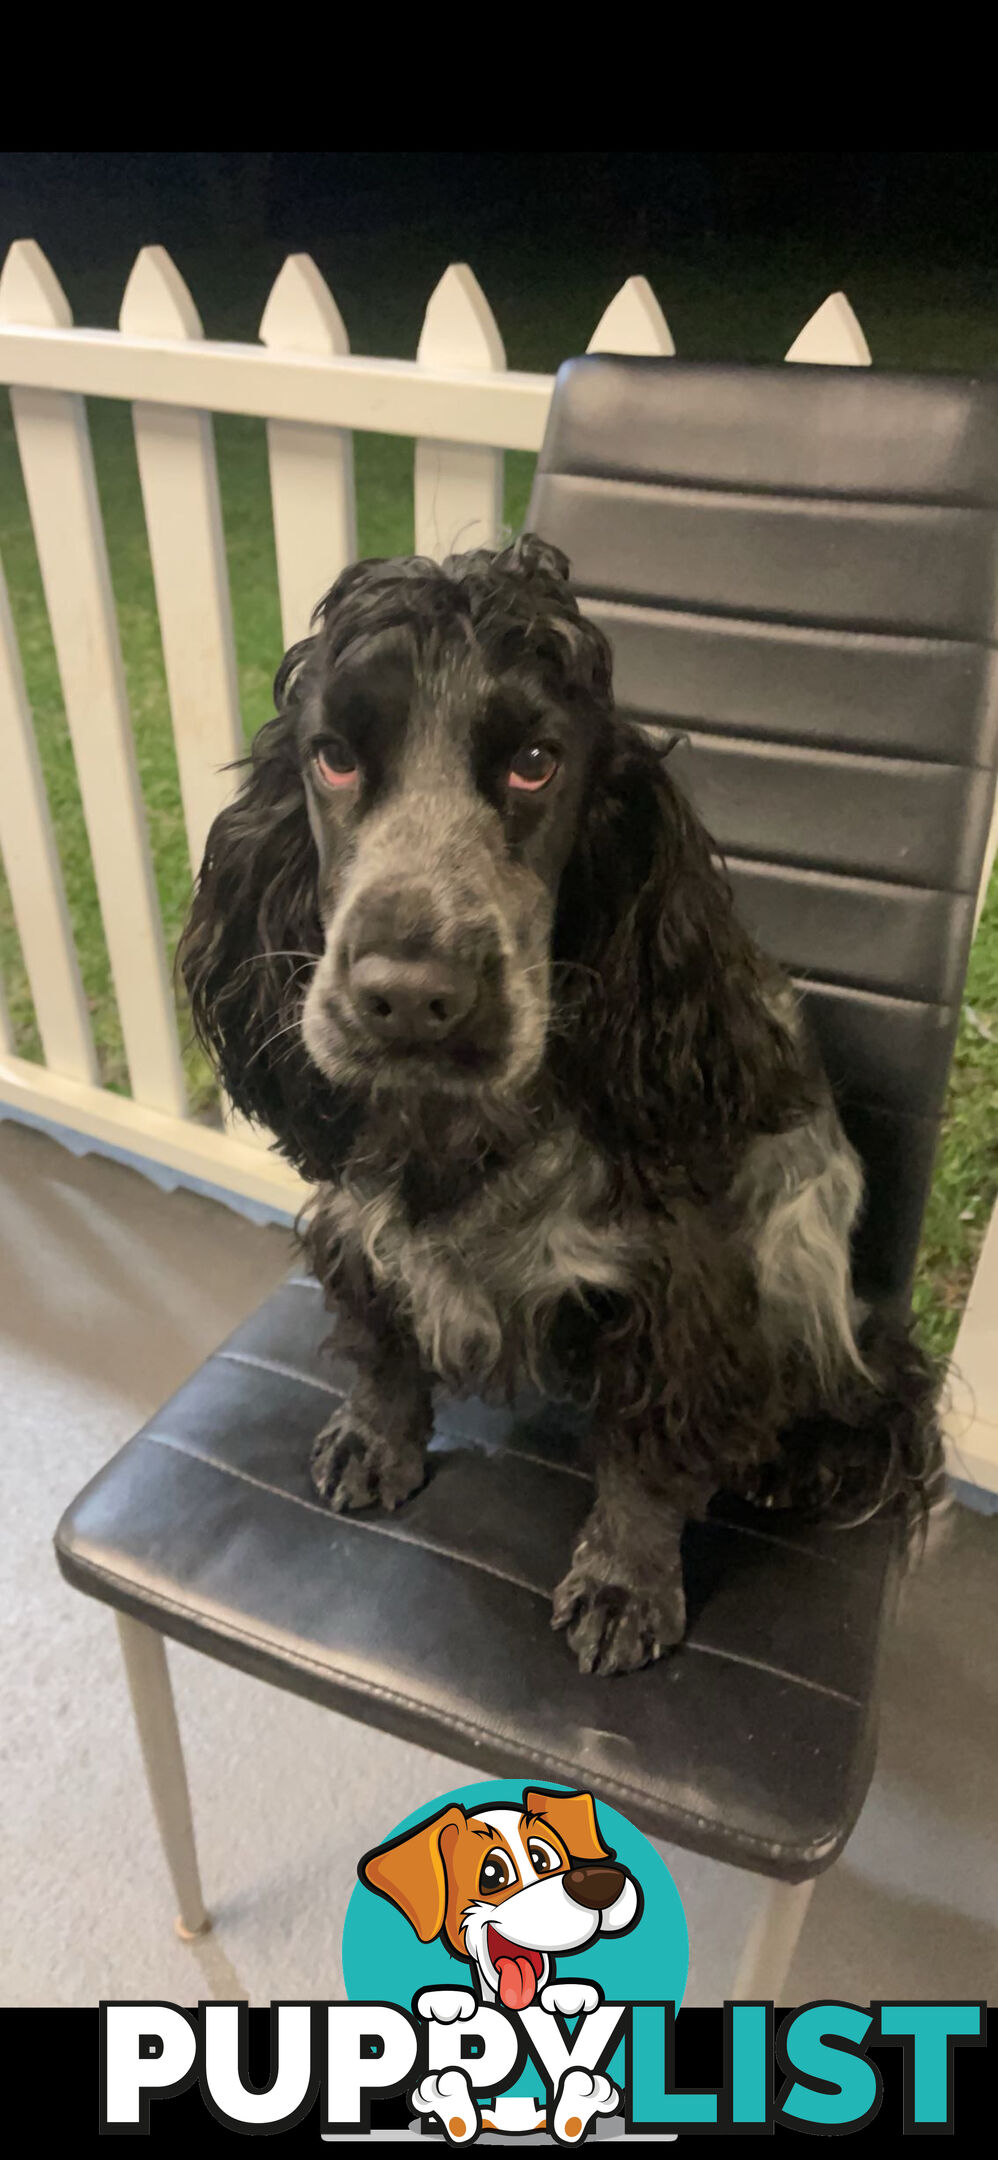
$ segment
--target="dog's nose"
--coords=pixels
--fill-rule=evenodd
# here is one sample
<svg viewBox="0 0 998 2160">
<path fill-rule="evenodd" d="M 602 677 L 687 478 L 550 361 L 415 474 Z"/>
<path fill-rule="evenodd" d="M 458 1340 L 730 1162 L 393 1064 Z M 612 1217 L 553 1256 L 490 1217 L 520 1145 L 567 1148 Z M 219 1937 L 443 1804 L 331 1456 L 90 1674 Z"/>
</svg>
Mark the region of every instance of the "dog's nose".
<svg viewBox="0 0 998 2160">
<path fill-rule="evenodd" d="M 573 1867 L 566 1872 L 564 1879 L 565 1889 L 574 1902 L 585 1908 L 602 1911 L 615 1903 L 623 1890 L 626 1879 L 624 1871 L 618 1866 L 600 1863 Z"/>
<path fill-rule="evenodd" d="M 369 1034 L 379 1041 L 400 1046 L 431 1044 L 445 1040 L 472 1011 L 477 997 L 477 980 L 470 970 L 438 958 L 407 959 L 377 952 L 370 952 L 355 962 L 350 972 L 350 991 L 356 1013 Z"/>
</svg>

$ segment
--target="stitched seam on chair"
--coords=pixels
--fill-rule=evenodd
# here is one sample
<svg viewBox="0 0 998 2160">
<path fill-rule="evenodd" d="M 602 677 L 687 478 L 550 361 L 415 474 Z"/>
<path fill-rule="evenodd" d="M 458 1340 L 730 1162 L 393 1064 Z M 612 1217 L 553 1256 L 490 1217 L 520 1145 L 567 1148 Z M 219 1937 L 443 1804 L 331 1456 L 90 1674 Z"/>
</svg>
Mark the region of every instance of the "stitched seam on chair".
<svg viewBox="0 0 998 2160">
<path fill-rule="evenodd" d="M 853 1562 L 799 1541 L 791 1535 L 779 1534 L 765 1527 L 730 1521 L 723 1514 L 707 1518 L 713 1529 L 759 1540 L 783 1550 L 789 1550 L 830 1567 L 843 1569 L 857 1581 L 863 1582 L 868 1579 L 868 1571 Z"/>
<path fill-rule="evenodd" d="M 976 895 L 966 889 L 937 885 L 927 886 L 873 873 L 847 871 L 836 867 L 818 866 L 747 854 L 736 848 L 718 849 L 713 852 L 726 868 L 772 871 L 778 879 L 789 869 L 799 873 L 799 882 L 812 882 L 822 888 L 844 889 L 845 897 L 853 897 L 853 888 L 868 886 L 875 888 L 870 896 L 877 904 L 881 904 L 884 887 L 888 887 L 905 903 L 926 895 L 933 899 L 972 902 Z"/>
<path fill-rule="evenodd" d="M 804 977 L 799 974 L 792 979 L 818 991 L 827 990 L 835 999 L 846 993 L 851 1000 L 858 1001 L 864 1008 L 899 1007 L 905 1010 L 913 1007 L 929 1014 L 955 1015 L 958 1009 L 956 1004 L 937 999 L 916 998 L 850 984 L 843 986 L 818 975 Z"/>
<path fill-rule="evenodd" d="M 712 838 L 711 847 L 712 858 L 723 870 L 731 864 L 777 872 L 800 873 L 805 877 L 825 877 L 848 883 L 886 887 L 907 897 L 922 894 L 949 900 L 972 902 L 975 898 L 974 888 L 944 886 L 933 876 L 920 883 L 914 879 L 902 884 L 893 873 L 886 870 L 882 874 L 868 864 L 861 868 L 849 868 L 836 861 L 776 855 L 770 852 L 752 853 L 741 840 L 737 847 L 725 847 Z"/>
<path fill-rule="evenodd" d="M 787 1671 L 763 1659 L 694 1640 L 687 1640 L 683 1646 L 688 1652 L 715 1657 L 732 1664 L 767 1673 L 777 1680 L 788 1681 L 799 1687 L 857 1708 L 861 1707 L 861 1699 L 831 1685 Z"/>
<path fill-rule="evenodd" d="M 286 1362 L 241 1351 L 236 1351 L 226 1347 L 214 1353 L 219 1359 L 274 1373 L 299 1382 L 307 1387 L 332 1395 L 342 1405 L 348 1397 L 342 1388 L 317 1376 L 313 1376 Z"/>
<path fill-rule="evenodd" d="M 330 1395 L 342 1405 L 349 1398 L 334 1384 L 304 1373 L 287 1363 L 222 1348 L 214 1355 L 220 1360 L 234 1362 L 289 1378 Z M 216 1460 L 151 1429 L 143 1434 L 236 1477 L 241 1477 L 278 1497 L 293 1499 L 319 1513 L 329 1513 L 320 1504 L 301 1499 L 233 1467 Z M 551 1460 L 519 1447 L 508 1450 L 517 1461 L 526 1461 L 542 1469 L 569 1476 L 591 1485 L 593 1474 L 580 1467 Z M 464 1445 L 486 1454 L 495 1453 L 479 1438 L 449 1424 L 440 1434 L 445 1439 L 456 1439 Z M 726 1522 L 723 1527 L 736 1534 L 742 1532 L 786 1547 L 791 1541 L 761 1529 Z M 793 1549 L 822 1560 L 828 1565 L 849 1567 L 851 1572 L 862 1576 L 863 1572 L 826 1554 L 814 1553 L 812 1548 L 794 1543 Z M 416 1539 L 406 1538 L 405 1542 L 418 1543 Z M 382 1527 L 371 1523 L 361 1527 Z"/>
<path fill-rule="evenodd" d="M 988 669 L 995 662 L 993 637 L 942 637 L 933 631 L 866 631 L 835 622 L 781 622 L 777 625 L 789 644 L 831 644 L 835 646 L 846 637 L 854 644 L 914 646 L 924 653 L 940 648 L 946 652 L 959 643 Z M 664 615 L 685 623 L 697 634 L 704 619 L 696 600 L 630 600 L 612 592 L 591 592 L 584 596 L 613 616 L 643 616 L 645 629 L 656 629 Z M 740 623 L 750 640 L 757 631 L 769 631 L 772 625 L 753 615 L 740 616 L 725 616 L 733 631 Z M 757 644 L 771 644 L 771 639 L 762 635 Z M 577 598 L 581 598 L 581 585 L 576 585 Z"/>
<path fill-rule="evenodd" d="M 480 1737 L 495 1740 L 499 1737 L 492 1728 L 451 1712 L 432 1710 L 425 1701 L 379 1682 L 356 1678 L 340 1668 L 295 1651 L 293 1662 L 324 1677 L 332 1677 L 349 1693 L 380 1698 L 425 1718 L 436 1716 L 448 1729 L 474 1740 Z M 803 1861 L 825 1854 L 831 1841 L 829 1837 L 804 1849 L 786 1846 L 748 1831 L 738 1831 L 730 1843 L 774 1857 L 790 1851 Z M 600 1787 L 617 1794 L 626 1802 L 650 1803 L 654 1795 L 622 1778 L 601 1770 L 598 1774 Z M 577 1778 L 579 1766 L 543 1748 L 531 1748 L 531 1760 L 548 1767 L 557 1778 L 565 1771 L 569 1784 Z M 701 1816 L 678 1802 L 668 1804 L 672 1817 L 694 1824 L 704 1833 L 715 1826 L 723 1832 L 724 1826 L 718 1818 Z M 89 1574 L 97 1580 L 121 1588 L 120 1577 L 74 1555 L 72 1565 L 82 1574 Z M 266 1651 L 266 1641 L 246 1628 L 227 1624 L 218 1627 L 218 1633 Z M 159 1592 L 156 1599 L 159 1608 L 198 1621 L 197 1610 Z"/>
<path fill-rule="evenodd" d="M 331 1517 L 330 1511 L 319 1503 L 270 1484 L 251 1473 L 219 1461 L 172 1437 L 147 1430 L 142 1437 L 255 1489 L 278 1501 L 287 1501 L 318 1516 L 336 1521 L 346 1528 L 379 1534 L 491 1577 L 544 1602 L 549 1602 L 551 1593 L 526 1579 L 442 1544 L 410 1534 L 401 1528 L 351 1513 Z M 687 1651 L 720 1657 L 755 1670 L 766 1672 L 772 1677 L 859 1706 L 859 1699 L 761 1659 L 688 1640 L 684 1646 Z"/>
<path fill-rule="evenodd" d="M 813 991 L 830 993 L 834 996 L 842 993 L 851 1000 L 868 1001 L 955 1018 L 958 1009 L 955 1002 L 876 988 L 847 979 L 809 973 L 797 968 L 789 971 L 791 981 L 803 992 Z"/>
<path fill-rule="evenodd" d="M 272 1498 L 285 1501 L 331 1521 L 344 1519 L 333 1516 L 331 1511 L 320 1502 L 305 1495 L 289 1492 L 246 1470 L 221 1461 L 178 1438 L 148 1428 L 143 1431 L 141 1438 L 199 1463 L 267 1495 Z"/>
<path fill-rule="evenodd" d="M 811 489 L 728 479 L 688 478 L 648 472 L 625 465 L 611 470 L 586 462 L 547 468 L 538 477 L 545 481 L 580 480 L 597 487 L 636 488 L 668 497 L 704 496 L 711 503 L 719 497 L 736 505 L 785 504 L 818 505 L 832 517 L 873 510 L 891 514 L 920 510 L 959 518 L 972 517 L 995 520 L 998 504 L 935 496 L 885 495 L 857 492 L 834 493 L 817 487 Z"/>
<path fill-rule="evenodd" d="M 224 1348 L 215 1353 L 218 1358 L 238 1363 L 300 1381 L 305 1385 L 332 1395 L 342 1404 L 348 1400 L 346 1393 L 334 1384 L 308 1374 L 286 1363 L 245 1352 Z M 529 1461 L 540 1467 L 572 1476 L 591 1483 L 591 1475 L 583 1469 L 547 1459 L 519 1447 L 510 1451 L 518 1460 Z M 442 1436 L 456 1439 L 468 1446 L 486 1453 L 492 1452 L 480 1439 L 453 1426 L 448 1427 Z"/>
<path fill-rule="evenodd" d="M 286 1499 L 319 1515 L 328 1516 L 331 1512 L 322 1503 L 291 1493 L 231 1464 L 224 1463 L 173 1437 L 147 1427 L 142 1436 L 190 1457 L 280 1499 Z M 844 1569 L 857 1580 L 866 1581 L 866 1571 L 858 1568 L 851 1562 L 761 1527 L 728 1521 L 723 1516 L 714 1519 L 714 1526 L 733 1536 L 748 1536 L 784 1550 L 791 1550 L 830 1567 Z M 545 1458 L 518 1448 L 509 1452 L 516 1461 L 528 1461 L 536 1467 L 566 1474 L 590 1485 L 594 1482 L 591 1473 L 566 1464 L 551 1462 Z M 363 1521 L 352 1515 L 337 1518 L 363 1528 L 380 1528 L 390 1535 L 401 1536 L 404 1542 L 419 1544 L 420 1540 L 383 1525 Z M 495 1453 L 474 1437 L 450 1428 L 441 1437 L 454 1438 L 484 1454 Z M 481 1563 L 469 1562 L 512 1582 L 523 1583 L 521 1578 L 505 1577 Z M 271 1369 L 264 1360 L 245 1360 L 266 1371 Z M 433 1546 L 434 1550 L 459 1559 L 444 1546 Z M 232 1355 L 219 1351 L 219 1357 Z M 274 1367 L 280 1373 L 286 1368 Z M 244 1362 L 240 1357 L 231 1361 Z"/>
<path fill-rule="evenodd" d="M 691 716 L 668 711 L 646 709 L 640 704 L 621 695 L 617 707 L 619 714 L 653 738 L 661 735 L 684 742 L 699 739 L 708 744 L 719 741 L 755 754 L 761 749 L 777 757 L 796 751 L 863 761 L 875 760 L 888 765 L 900 763 L 934 771 L 941 767 L 957 772 L 990 774 L 994 768 L 994 755 L 960 755 L 909 742 L 898 745 L 859 738 L 842 740 L 823 733 L 795 734 L 737 720 L 729 714 L 714 720 L 708 713 Z"/>
<path fill-rule="evenodd" d="M 860 869 L 849 869 L 836 862 L 791 856 L 776 856 L 772 852 L 752 854 L 741 841 L 736 849 L 723 847 L 714 840 L 711 849 L 713 860 L 724 870 L 730 865 L 801 874 L 807 877 L 825 877 L 847 884 L 882 886 L 907 897 L 921 894 L 951 900 L 972 902 L 975 898 L 974 889 L 944 885 L 931 878 L 924 882 L 909 881 L 903 884 L 892 874 L 885 871 L 883 875 L 868 865 Z"/>
<path fill-rule="evenodd" d="M 858 767 L 857 777 L 868 778 L 871 765 L 884 768 L 881 776 L 885 781 L 896 780 L 898 767 L 907 768 L 913 776 L 931 775 L 936 780 L 940 773 L 992 775 L 993 762 L 968 764 L 952 757 L 932 759 L 908 749 L 892 751 L 859 744 L 819 744 L 815 739 L 768 736 L 749 738 L 736 731 L 730 732 L 719 726 L 706 728 L 698 721 L 647 715 L 643 723 L 646 731 L 673 735 L 678 728 L 683 745 L 695 745 L 699 738 L 714 751 L 729 749 L 735 756 L 748 757 L 758 770 L 768 766 L 799 766 L 805 763 L 836 776 L 844 763 Z M 791 757 L 787 753 L 804 751 L 804 758 Z"/>
<path fill-rule="evenodd" d="M 846 639 L 861 647 L 865 642 L 875 646 L 892 643 L 905 648 L 932 652 L 962 646 L 968 654 L 979 657 L 985 670 L 990 668 L 994 655 L 993 639 L 988 635 L 950 636 L 934 632 L 907 631 L 897 628 L 874 629 L 819 621 L 770 619 L 753 614 L 725 611 L 723 620 L 735 630 L 740 624 L 751 639 L 754 631 L 775 628 L 780 632 L 780 642 L 835 645 Z M 576 595 L 613 615 L 644 617 L 648 627 L 656 628 L 663 617 L 686 624 L 696 633 L 706 619 L 717 619 L 712 611 L 708 617 L 698 604 L 653 599 L 638 600 L 597 591 L 585 593 L 576 585 Z M 773 642 L 763 636 L 761 643 Z"/>
<path fill-rule="evenodd" d="M 989 632 L 904 630 L 889 622 L 848 622 L 802 614 L 783 615 L 772 609 L 759 608 L 746 615 L 744 607 L 738 609 L 666 595 L 659 598 L 648 593 L 596 591 L 575 580 L 572 588 L 584 613 L 592 604 L 640 607 L 663 616 L 674 615 L 710 623 L 752 623 L 782 632 L 809 631 L 834 637 L 853 637 L 938 647 L 956 646 L 987 650 L 990 640 Z"/>
<path fill-rule="evenodd" d="M 855 869 L 847 868 L 836 862 L 791 856 L 777 856 L 770 852 L 754 854 L 741 841 L 737 847 L 723 847 L 715 840 L 711 841 L 712 860 L 724 871 L 729 867 L 767 870 L 793 876 L 829 878 L 847 886 L 853 884 L 888 888 L 889 892 L 901 894 L 906 900 L 919 895 L 959 902 L 973 902 L 976 896 L 973 888 L 951 887 L 930 878 L 920 883 L 913 880 L 902 884 L 894 874 L 885 871 L 882 875 L 869 865 Z M 879 900 L 879 893 L 871 896 Z"/>
<path fill-rule="evenodd" d="M 876 869 L 850 870 L 838 864 L 763 853 L 753 854 L 741 843 L 736 847 L 724 848 L 712 841 L 711 853 L 714 860 L 723 870 L 728 868 L 771 871 L 779 875 L 786 873 L 806 879 L 823 879 L 848 888 L 853 885 L 876 887 L 877 891 L 870 897 L 880 901 L 880 887 L 902 896 L 906 902 L 919 895 L 949 901 L 972 903 L 977 895 L 972 888 L 953 887 L 936 882 L 900 881 L 895 874 L 879 874 Z"/>
<path fill-rule="evenodd" d="M 590 1485 L 594 1483 L 593 1474 L 582 1467 L 550 1459 L 519 1446 L 509 1446 L 507 1450 L 491 1448 L 478 1437 L 464 1432 L 455 1426 L 437 1428 L 443 1439 L 456 1439 L 469 1448 L 487 1455 L 506 1453 L 517 1462 L 528 1462 L 537 1467 L 569 1476 Z"/>
<path fill-rule="evenodd" d="M 319 1514 L 331 1512 L 320 1503 L 290 1493 L 230 1464 L 223 1463 L 169 1436 L 146 1427 L 141 1437 L 152 1439 L 280 1498 L 288 1499 Z M 746 1535 L 785 1549 L 791 1549 L 833 1567 L 842 1567 L 862 1581 L 866 1573 L 852 1563 L 761 1527 L 730 1522 L 720 1516 L 716 1523 L 732 1535 Z M 308 1376 L 287 1365 L 242 1353 L 220 1350 L 214 1356 L 293 1379 L 332 1395 L 343 1405 L 348 1398 L 331 1384 Z M 581 1467 L 554 1461 L 516 1446 L 508 1451 L 515 1461 L 526 1461 L 539 1468 L 570 1476 L 589 1485 L 594 1484 L 592 1474 Z M 501 1452 L 490 1448 L 477 1437 L 452 1426 L 441 1430 L 441 1438 L 452 1439 L 486 1455 Z M 359 1523 L 359 1527 L 386 1527 L 374 1524 Z M 406 1538 L 404 1542 L 419 1543 L 416 1539 Z M 352 1514 L 348 1520 L 358 1522 Z"/>
<path fill-rule="evenodd" d="M 287 1501 L 349 1529 L 383 1535 L 396 1542 L 407 1543 L 418 1550 L 430 1551 L 461 1566 L 486 1574 L 542 1600 L 549 1599 L 551 1593 L 522 1577 L 508 1572 L 478 1558 L 456 1551 L 441 1543 L 408 1532 L 401 1526 L 391 1527 L 385 1523 L 353 1513 L 334 1514 L 320 1503 L 311 1501 L 305 1496 L 289 1493 L 246 1471 L 218 1461 L 185 1443 L 147 1429 L 144 1438 L 244 1483 L 278 1501 Z"/>
<path fill-rule="evenodd" d="M 957 1006 L 947 998 L 925 998 L 912 989 L 881 989 L 877 983 L 858 983 L 851 974 L 830 974 L 825 967 L 823 974 L 806 974 L 806 970 L 788 961 L 782 961 L 785 970 L 799 989 L 840 989 L 871 998 L 890 998 L 894 1004 L 918 1004 L 921 1010 L 927 1007 L 934 1013 L 955 1013 Z"/>
</svg>

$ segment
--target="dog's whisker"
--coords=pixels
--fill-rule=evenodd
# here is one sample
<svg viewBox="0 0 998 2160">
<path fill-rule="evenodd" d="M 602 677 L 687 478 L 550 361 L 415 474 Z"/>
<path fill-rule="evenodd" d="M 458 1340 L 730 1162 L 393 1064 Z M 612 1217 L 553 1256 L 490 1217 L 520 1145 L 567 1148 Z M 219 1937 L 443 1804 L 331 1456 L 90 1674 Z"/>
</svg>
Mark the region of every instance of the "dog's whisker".
<svg viewBox="0 0 998 2160">
<path fill-rule="evenodd" d="M 250 1066 L 276 1043 L 284 1038 L 293 1034 L 300 1034 L 300 1014 L 292 1020 L 281 1026 L 265 1039 L 257 1048 L 248 1062 Z"/>
<path fill-rule="evenodd" d="M 285 959 L 296 959 L 313 966 L 317 965 L 320 955 L 300 949 L 269 949 L 262 952 L 245 956 L 235 967 L 232 972 L 231 981 L 235 984 L 248 969 L 268 967 L 274 960 Z M 296 969 L 295 974 L 301 973 L 301 969 Z"/>
</svg>

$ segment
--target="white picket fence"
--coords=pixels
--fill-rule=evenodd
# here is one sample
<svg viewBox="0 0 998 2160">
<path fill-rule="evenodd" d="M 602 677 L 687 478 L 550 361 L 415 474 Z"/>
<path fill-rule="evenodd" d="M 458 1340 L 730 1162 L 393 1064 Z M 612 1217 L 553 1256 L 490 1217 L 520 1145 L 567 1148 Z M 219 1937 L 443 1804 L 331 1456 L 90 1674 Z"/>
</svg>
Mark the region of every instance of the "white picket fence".
<svg viewBox="0 0 998 2160">
<path fill-rule="evenodd" d="M 131 401 L 191 868 L 197 869 L 209 823 L 233 784 L 225 768 L 244 746 L 211 414 L 243 414 L 265 419 L 284 643 L 306 634 L 312 604 L 356 553 L 353 432 L 367 429 L 415 438 L 414 547 L 438 559 L 453 547 L 493 543 L 501 537 L 504 450 L 539 450 L 554 379 L 507 369 L 501 335 L 485 296 L 467 265 L 451 265 L 431 296 L 413 362 L 354 356 L 334 297 L 310 257 L 290 256 L 274 281 L 255 346 L 207 341 L 185 281 L 163 248 L 142 249 L 127 283 L 116 332 L 76 327 L 54 272 L 35 242 L 12 247 L 0 277 L 0 381 L 7 385 L 74 753 L 131 1085 L 128 1097 L 102 1088 L 6 589 L 0 566 L 0 844 L 45 1062 L 16 1057 L 0 997 L 0 1114 L 39 1122 L 243 1205 L 290 1218 L 304 1195 L 299 1179 L 237 1118 L 211 1122 L 190 1114 L 139 781 L 85 403 L 87 395 Z M 676 349 L 663 311 L 645 278 L 628 278 L 589 339 L 589 351 L 670 356 Z M 786 355 L 789 361 L 868 365 L 868 344 L 844 294 L 833 294 L 812 316 Z M 998 1391 L 992 1326 L 983 1316 L 989 1352 L 973 1348 L 978 1411 L 959 1439 L 982 1480 L 998 1489 Z M 991 1281 L 998 1241 L 994 1224 L 978 1282 Z M 982 1336 L 976 1285 L 966 1324 Z"/>
<path fill-rule="evenodd" d="M 352 432 L 364 428 L 415 437 L 415 547 L 437 559 L 454 546 L 495 543 L 502 529 L 503 451 L 540 449 L 553 378 L 507 370 L 501 336 L 485 296 L 467 265 L 450 266 L 430 298 L 414 362 L 354 357 L 333 295 L 309 256 L 287 259 L 265 305 L 257 346 L 209 342 L 179 270 L 161 247 L 141 250 L 127 283 L 116 332 L 74 327 L 69 305 L 43 252 L 29 240 L 12 247 L 0 277 L 0 380 L 10 385 L 13 420 L 72 741 L 130 1079 L 128 1098 L 101 1087 L 7 595 L 0 569 L 0 843 L 44 1054 L 43 1065 L 16 1057 L 0 1011 L 0 1110 L 44 1120 L 231 1195 L 292 1214 L 303 1196 L 298 1178 L 237 1120 L 214 1124 L 189 1115 L 170 978 L 143 810 L 84 398 L 88 395 L 131 400 L 191 868 L 197 870 L 209 824 L 233 784 L 225 768 L 244 747 L 211 414 L 234 413 L 265 418 L 284 643 L 306 634 L 313 603 L 357 552 Z M 591 337 L 589 350 L 672 355 L 669 325 L 646 279 L 632 277 L 616 296 Z M 868 348 L 844 295 L 833 295 L 804 328 L 788 359 L 868 362 Z"/>
</svg>

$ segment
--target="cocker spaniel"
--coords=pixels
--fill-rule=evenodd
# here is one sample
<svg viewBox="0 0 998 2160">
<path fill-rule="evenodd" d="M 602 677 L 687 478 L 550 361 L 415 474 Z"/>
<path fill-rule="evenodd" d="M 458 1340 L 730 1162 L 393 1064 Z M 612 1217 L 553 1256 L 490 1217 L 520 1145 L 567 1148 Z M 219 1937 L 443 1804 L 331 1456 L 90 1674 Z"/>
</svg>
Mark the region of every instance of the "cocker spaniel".
<svg viewBox="0 0 998 2160">
<path fill-rule="evenodd" d="M 314 1443 L 313 1486 L 333 1510 L 402 1506 L 424 1480 L 433 1388 L 508 1394 L 525 1384 L 590 1404 L 596 1497 L 552 1609 L 585 1671 L 619 1673 L 659 1656 L 685 1629 L 680 1534 L 720 1490 L 853 1518 L 894 1499 L 917 1512 L 940 1466 L 932 1371 L 905 1334 L 861 1314 L 851 1285 L 850 1238 L 864 1184 L 790 986 L 742 929 L 707 837 L 655 747 L 614 712 L 609 644 L 573 599 L 565 557 L 530 533 L 502 552 L 354 564 L 316 609 L 316 633 L 288 652 L 275 680 L 276 715 L 255 738 L 239 794 L 214 822 L 179 958 L 196 1026 L 233 1104 L 266 1127 L 316 1190 L 301 1233 L 358 1372 L 353 1394 Z"/>
</svg>

